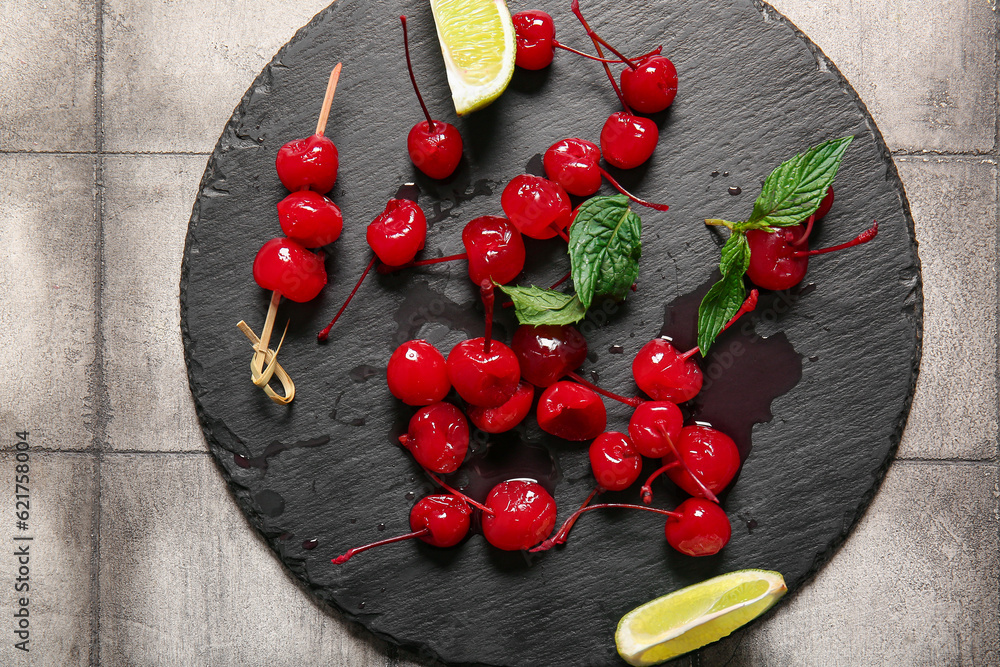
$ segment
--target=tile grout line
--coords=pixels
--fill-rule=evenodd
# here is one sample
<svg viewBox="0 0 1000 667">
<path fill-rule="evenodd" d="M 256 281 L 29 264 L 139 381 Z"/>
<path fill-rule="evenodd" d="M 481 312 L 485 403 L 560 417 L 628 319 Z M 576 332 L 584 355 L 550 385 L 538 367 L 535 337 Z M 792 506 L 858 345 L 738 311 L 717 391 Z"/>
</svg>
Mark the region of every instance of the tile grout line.
<svg viewBox="0 0 1000 667">
<path fill-rule="evenodd" d="M 24 155 L 28 156 L 37 155 L 64 157 L 128 156 L 200 156 L 207 157 L 211 156 L 212 152 L 184 151 L 71 151 L 20 150 L 6 150 L 0 149 L 0 155 Z"/>
<path fill-rule="evenodd" d="M 1000 40 L 994 31 L 994 75 L 993 79 L 995 88 L 994 93 L 994 118 L 995 124 L 993 154 L 995 159 L 1000 163 L 1000 89 L 997 82 L 1000 81 Z M 996 189 L 997 203 L 996 217 L 997 229 L 995 241 L 995 248 L 1000 249 L 1000 168 L 996 172 Z M 1000 331 L 1000 255 L 998 255 L 996 266 L 997 271 L 996 280 L 997 311 L 996 316 L 996 331 Z M 995 468 L 994 484 L 1000 484 L 1000 460 Z M 996 383 L 1000 386 L 1000 363 L 997 363 L 995 370 Z M 997 449 L 995 455 L 1000 459 L 1000 432 L 998 432 L 996 443 Z M 997 336 L 997 356 L 996 361 L 1000 362 L 1000 336 Z M 998 538 L 998 550 L 1000 550 L 1000 520 L 996 527 Z M 999 17 L 994 3 L 994 21 L 1000 22 Z M 998 575 L 997 585 L 1000 586 L 1000 575 Z M 1000 601 L 998 601 L 998 609 L 1000 609 Z"/>
<path fill-rule="evenodd" d="M 93 381 L 92 387 L 95 411 L 93 433 L 95 452 L 94 476 L 95 482 L 93 517 L 94 524 L 93 555 L 94 561 L 91 574 L 92 593 L 94 602 L 92 606 L 90 660 L 92 667 L 99 667 L 101 663 L 101 557 L 102 485 L 103 451 L 107 437 L 107 421 L 109 417 L 109 402 L 104 374 L 104 328 L 102 303 L 105 274 L 104 267 L 105 242 L 104 237 L 105 186 L 104 177 L 104 37 L 104 0 L 95 0 L 95 147 L 95 191 L 96 237 L 95 316 L 95 349 Z"/>
</svg>

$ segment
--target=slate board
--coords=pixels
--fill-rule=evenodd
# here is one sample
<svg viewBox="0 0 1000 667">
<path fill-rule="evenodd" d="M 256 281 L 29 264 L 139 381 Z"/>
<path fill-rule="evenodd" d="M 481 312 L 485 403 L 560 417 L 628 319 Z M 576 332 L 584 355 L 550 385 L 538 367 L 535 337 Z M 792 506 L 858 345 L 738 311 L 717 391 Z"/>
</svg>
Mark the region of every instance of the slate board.
<svg viewBox="0 0 1000 667">
<path fill-rule="evenodd" d="M 856 134 L 836 181 L 836 206 L 815 234 L 814 247 L 846 240 L 878 218 L 880 236 L 867 246 L 814 261 L 792 308 L 765 308 L 752 318 L 758 335 L 784 335 L 802 359 L 802 381 L 771 405 L 774 419 L 753 429 L 754 448 L 723 504 L 734 522 L 733 540 L 718 556 L 696 560 L 679 556 L 664 543 L 661 521 L 644 513 L 590 513 L 565 548 L 536 557 L 497 553 L 476 535 L 453 550 L 437 550 L 414 541 L 366 553 L 340 568 L 328 560 L 350 547 L 406 531 L 412 500 L 432 490 L 405 452 L 393 444 L 412 411 L 391 399 L 381 373 L 395 345 L 416 336 L 432 339 L 443 349 L 482 330 L 481 313 L 462 264 L 370 278 L 334 332 L 335 343 L 320 347 L 313 337 L 335 311 L 368 260 L 364 228 L 403 183 L 416 181 L 431 224 L 425 256 L 461 252 L 460 227 L 475 215 L 498 213 L 502 184 L 539 163 L 536 156 L 557 139 L 574 136 L 596 139 L 605 116 L 619 107 L 599 67 L 562 52 L 543 73 L 518 72 L 504 97 L 482 112 L 455 120 L 427 3 L 339 0 L 300 31 L 261 73 L 226 126 L 208 166 L 191 219 L 181 279 L 182 328 L 191 387 L 210 447 L 241 508 L 290 570 L 316 596 L 387 640 L 450 663 L 501 665 L 620 665 L 612 638 L 619 616 L 645 601 L 712 575 L 749 567 L 779 570 L 793 592 L 827 561 L 863 513 L 894 455 L 910 406 L 920 355 L 922 293 L 913 226 L 901 183 L 881 136 L 857 95 L 820 51 L 771 7 L 746 0 L 591 0 L 583 6 L 598 32 L 630 54 L 662 44 L 680 72 L 680 93 L 671 110 L 659 115 L 661 142 L 650 163 L 620 178 L 643 197 L 671 204 L 669 213 L 644 212 L 644 252 L 637 294 L 587 331 L 592 353 L 582 372 L 596 371 L 605 387 L 633 392 L 629 360 L 664 324 L 664 305 L 709 281 L 723 238 L 700 223 L 706 217 L 737 219 L 747 214 L 767 172 L 797 151 L 829 138 Z M 292 320 L 281 358 L 300 390 L 292 407 L 275 406 L 249 383 L 250 346 L 234 325 L 243 318 L 259 332 L 269 299 L 250 276 L 253 257 L 263 241 L 280 234 L 274 205 L 286 194 L 274 173 L 274 157 L 282 143 L 311 133 L 329 69 L 337 60 L 345 63 L 327 133 L 339 146 L 342 168 L 332 196 L 344 211 L 345 233 L 328 251 L 329 285 L 314 303 L 282 305 L 278 321 Z M 455 122 L 466 141 L 465 160 L 452 182 L 438 185 L 416 174 L 406 157 L 405 134 L 420 117 L 403 64 L 398 14 L 408 13 L 417 77 L 436 117 Z M 541 443 L 535 464 L 549 467 L 561 518 L 581 501 L 593 484 L 583 447 L 547 439 L 530 423 L 521 434 Z M 546 285 L 568 269 L 563 246 L 530 241 L 525 281 Z M 560 39 L 578 47 L 589 47 L 565 2 L 539 2 L 556 20 Z M 629 412 L 611 404 L 608 428 L 625 429 Z M 513 331 L 508 312 L 497 326 L 502 339 Z M 662 483 L 658 505 L 679 499 Z M 505 446 L 476 439 L 479 454 Z"/>
</svg>

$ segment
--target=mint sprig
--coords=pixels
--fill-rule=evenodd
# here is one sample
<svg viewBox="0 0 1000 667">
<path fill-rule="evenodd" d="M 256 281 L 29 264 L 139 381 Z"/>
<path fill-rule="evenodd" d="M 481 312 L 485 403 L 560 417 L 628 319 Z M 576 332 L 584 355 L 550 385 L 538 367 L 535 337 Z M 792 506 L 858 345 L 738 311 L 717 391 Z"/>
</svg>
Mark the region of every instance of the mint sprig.
<svg viewBox="0 0 1000 667">
<path fill-rule="evenodd" d="M 563 325 L 576 323 L 585 317 L 586 309 L 576 295 L 537 287 L 502 286 L 498 287 L 510 297 L 514 304 L 519 323 L 525 325 Z"/>
<path fill-rule="evenodd" d="M 784 162 L 772 171 L 765 181 L 748 220 L 741 222 L 732 222 L 716 219 L 705 220 L 706 224 L 724 226 L 731 230 L 731 235 L 722 248 L 720 266 L 722 277 L 706 294 L 699 308 L 698 329 L 698 343 L 702 356 L 706 354 L 723 327 L 737 312 L 746 295 L 743 278 L 750 261 L 750 249 L 746 239 L 746 232 L 753 229 L 771 231 L 775 228 L 799 224 L 816 211 L 839 170 L 844 153 L 854 137 L 850 136 L 824 142 Z"/>
</svg>

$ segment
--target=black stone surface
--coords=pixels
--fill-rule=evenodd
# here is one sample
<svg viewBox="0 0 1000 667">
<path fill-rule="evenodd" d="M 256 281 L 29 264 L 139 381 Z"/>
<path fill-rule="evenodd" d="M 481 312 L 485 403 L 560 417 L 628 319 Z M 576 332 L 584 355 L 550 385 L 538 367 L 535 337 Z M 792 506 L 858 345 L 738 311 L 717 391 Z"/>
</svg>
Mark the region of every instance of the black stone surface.
<svg viewBox="0 0 1000 667">
<path fill-rule="evenodd" d="M 677 555 L 665 543 L 659 518 L 643 513 L 590 513 L 565 548 L 535 557 L 495 552 L 477 535 L 450 551 L 410 542 L 366 553 L 341 568 L 328 562 L 347 548 L 405 531 L 412 500 L 433 489 L 394 439 L 412 412 L 391 398 L 382 373 L 391 349 L 411 336 L 433 339 L 443 350 L 482 329 L 481 309 L 461 263 L 369 279 L 325 347 L 314 335 L 328 321 L 368 261 L 364 228 L 403 183 L 417 182 L 431 224 L 425 256 L 461 252 L 461 225 L 478 214 L 498 214 L 501 187 L 560 137 L 597 138 L 605 117 L 619 107 L 599 67 L 562 52 L 543 73 L 519 72 L 500 101 L 469 117 L 455 120 L 427 3 L 339 0 L 300 31 L 257 78 L 225 128 L 208 166 L 190 223 L 181 284 L 182 327 L 191 386 L 207 439 L 238 503 L 287 567 L 319 598 L 388 640 L 448 662 L 496 665 L 617 665 L 613 633 L 621 615 L 647 600 L 718 573 L 750 567 L 780 570 L 793 591 L 817 571 L 845 538 L 874 495 L 898 444 L 910 404 L 919 360 L 922 302 L 916 243 L 903 189 L 881 136 L 853 90 L 814 45 L 771 8 L 745 0 L 589 0 L 583 8 L 605 38 L 633 54 L 661 44 L 680 72 L 680 93 L 671 110 L 657 116 L 662 140 L 650 163 L 620 178 L 643 197 L 671 204 L 669 213 L 643 211 L 645 244 L 638 292 L 614 312 L 585 324 L 592 354 L 581 373 L 598 372 L 602 386 L 633 393 L 630 358 L 664 327 L 665 305 L 703 285 L 711 276 L 722 238 L 700 223 L 706 217 L 740 219 L 749 213 L 762 180 L 775 165 L 804 148 L 829 138 L 856 134 L 835 184 L 838 200 L 812 241 L 816 247 L 849 239 L 878 218 L 881 234 L 867 246 L 815 260 L 793 306 L 762 309 L 753 315 L 756 332 L 767 337 L 782 332 L 802 359 L 802 381 L 770 406 L 775 419 L 753 428 L 753 450 L 723 503 L 734 523 L 733 541 L 718 556 L 696 560 Z M 278 322 L 292 321 L 280 358 L 300 391 L 291 407 L 276 406 L 249 382 L 250 345 L 234 326 L 242 318 L 259 332 L 269 298 L 251 279 L 252 260 L 263 241 L 280 234 L 274 205 L 286 195 L 274 172 L 274 157 L 283 142 L 312 133 L 329 68 L 345 62 L 327 133 L 339 146 L 342 168 L 332 196 L 344 211 L 345 233 L 327 252 L 330 284 L 312 304 L 283 303 Z M 453 181 L 439 185 L 417 175 L 406 157 L 405 134 L 420 117 L 404 68 L 398 14 L 409 14 L 417 77 L 435 116 L 456 123 L 466 141 L 465 159 Z M 562 520 L 592 486 L 585 448 L 544 438 L 531 423 L 520 434 L 541 443 L 520 461 L 552 484 Z M 563 245 L 531 242 L 524 282 L 546 285 L 568 270 Z M 561 41 L 589 47 L 566 2 L 537 2 L 555 17 Z M 509 440 L 475 441 L 485 460 L 501 455 Z M 609 428 L 625 430 L 628 411 L 609 404 Z M 662 483 L 657 503 L 667 507 L 678 498 Z M 512 325 L 507 312 L 497 334 L 509 337 Z"/>
</svg>

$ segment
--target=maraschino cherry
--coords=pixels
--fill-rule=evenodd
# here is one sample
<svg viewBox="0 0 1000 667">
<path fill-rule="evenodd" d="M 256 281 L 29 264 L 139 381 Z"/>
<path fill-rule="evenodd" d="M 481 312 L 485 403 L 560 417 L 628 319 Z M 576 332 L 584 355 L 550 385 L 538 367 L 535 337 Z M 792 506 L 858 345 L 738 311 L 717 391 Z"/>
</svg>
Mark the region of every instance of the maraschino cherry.
<svg viewBox="0 0 1000 667">
<path fill-rule="evenodd" d="M 642 58 L 638 63 L 626 61 L 627 66 L 620 75 L 621 89 L 625 99 L 633 110 L 649 114 L 660 112 L 669 107 L 675 99 L 678 83 L 677 71 L 673 63 L 661 54 Z"/>
<path fill-rule="evenodd" d="M 652 203 L 639 198 L 628 191 L 612 176 L 599 165 L 601 153 L 597 145 L 579 138 L 571 138 L 558 141 L 547 149 L 543 157 L 543 165 L 549 178 L 560 185 L 570 194 L 587 197 L 597 192 L 604 178 L 617 190 L 638 204 L 658 210 L 665 211 L 669 209 L 668 205 Z M 571 215 L 575 219 L 576 212 Z"/>
<path fill-rule="evenodd" d="M 339 62 L 332 71 L 315 133 L 309 137 L 288 142 L 279 149 L 276 159 L 276 169 L 280 180 L 286 189 L 293 192 L 309 189 L 322 195 L 330 191 L 336 182 L 339 159 L 337 148 L 331 140 L 324 135 L 332 100 L 341 70 Z"/>
<path fill-rule="evenodd" d="M 331 560 L 338 565 L 345 563 L 359 553 L 377 547 L 415 538 L 436 547 L 446 548 L 455 546 L 465 538 L 469 530 L 472 511 L 468 504 L 461 498 L 451 495 L 438 494 L 424 497 L 415 504 L 411 511 L 409 520 L 411 533 L 380 541 L 360 547 L 351 549 L 342 555 Z"/>
<path fill-rule="evenodd" d="M 738 471 L 741 463 L 739 452 L 733 440 L 725 434 L 707 425 L 696 424 L 682 428 L 677 446 L 683 465 L 679 465 L 675 456 L 671 454 L 663 458 L 663 467 L 652 474 L 641 489 L 641 496 L 644 503 L 649 504 L 652 500 L 651 482 L 659 475 L 665 473 L 678 486 L 691 495 L 696 496 L 704 496 L 705 487 L 714 494 L 719 493 L 727 487 Z"/>
<path fill-rule="evenodd" d="M 485 280 L 498 284 L 508 284 L 523 270 L 525 259 L 525 247 L 520 232 L 505 218 L 494 216 L 481 216 L 470 221 L 462 231 L 462 240 L 466 249 L 469 277 L 475 285 L 482 285 Z"/>
<path fill-rule="evenodd" d="M 275 238 L 265 243 L 258 252 L 253 263 L 253 276 L 258 285 L 266 290 L 270 290 L 295 302 L 306 302 L 316 297 L 327 282 L 327 276 L 322 259 L 295 241 L 285 238 Z"/>
<path fill-rule="evenodd" d="M 540 388 L 548 387 L 580 367 L 586 359 L 588 350 L 586 340 L 573 325 L 545 325 L 539 326 L 521 325 L 515 332 L 510 345 L 518 359 L 522 378 Z"/>
<path fill-rule="evenodd" d="M 389 390 L 395 397 L 412 406 L 424 406 L 442 401 L 451 387 L 447 375 L 445 358 L 433 345 L 424 340 L 411 340 L 400 345 L 392 354 L 387 365 L 387 379 Z"/>
<path fill-rule="evenodd" d="M 417 85 L 411 61 L 408 40 L 407 22 L 405 15 L 400 17 L 403 28 L 404 42 L 408 72 L 419 103 L 426 117 L 426 121 L 422 121 L 413 126 L 408 136 L 407 145 L 409 155 L 414 165 L 427 176 L 436 179 L 444 179 L 452 175 L 462 158 L 463 143 L 460 133 L 453 125 L 432 119 Z"/>
<path fill-rule="evenodd" d="M 486 279 L 481 284 L 481 293 L 486 312 L 486 328 L 484 337 L 465 340 L 456 345 L 448 355 L 446 366 L 449 378 L 456 391 L 469 404 L 485 408 L 494 408 L 505 404 L 513 397 L 520 383 L 520 370 L 516 356 L 508 346 L 492 339 L 494 293 L 493 284 Z"/>
<path fill-rule="evenodd" d="M 635 446 L 642 455 L 652 458 L 660 458 L 674 452 L 683 426 L 683 416 L 676 404 L 668 401 L 647 401 L 638 406 L 631 417 L 628 432 Z"/>
<path fill-rule="evenodd" d="M 612 431 L 600 434 L 592 443 L 589 449 L 589 457 L 593 474 L 600 487 L 608 491 L 621 491 L 626 489 L 638 479 L 642 469 L 642 458 L 638 450 L 629 438 L 624 434 Z"/>
<path fill-rule="evenodd" d="M 526 381 L 521 381 L 512 397 L 500 406 L 489 408 L 470 406 L 467 410 L 468 417 L 476 427 L 487 433 L 494 434 L 504 433 L 512 429 L 524 420 L 530 411 L 534 395 L 534 387 Z"/>
<path fill-rule="evenodd" d="M 501 205 L 509 220 L 523 235 L 537 239 L 548 239 L 558 235 L 567 240 L 566 231 L 572 221 L 572 206 L 568 195 L 559 183 L 534 175 L 522 174 L 512 179 L 505 188 L 501 197 Z"/>
<path fill-rule="evenodd" d="M 434 473 L 449 474 L 457 470 L 464 460 L 469 447 L 469 428 L 464 414 L 456 407 L 450 403 L 440 402 L 421 408 L 410 420 L 407 433 L 399 437 L 400 442 L 421 466 Z"/>
<path fill-rule="evenodd" d="M 546 388 L 540 396 L 536 414 L 539 427 L 546 432 L 566 440 L 583 441 L 594 439 L 605 430 L 607 423 L 606 407 L 600 397 L 591 389 L 575 382 L 559 381 Z"/>
<path fill-rule="evenodd" d="M 534 480 L 514 479 L 499 483 L 490 492 L 486 501 L 486 507 L 492 510 L 493 514 L 484 514 L 482 521 L 482 528 L 485 539 L 496 548 L 507 551 L 525 550 L 535 546 L 550 535 L 555 525 L 557 508 L 554 500 L 548 492 Z"/>
<path fill-rule="evenodd" d="M 328 245 L 339 238 L 343 225 L 342 213 L 336 204 L 324 196 L 310 190 L 303 190 L 290 194 L 277 205 L 280 225 L 286 236 L 298 242 L 306 248 L 314 248 Z"/>
</svg>

